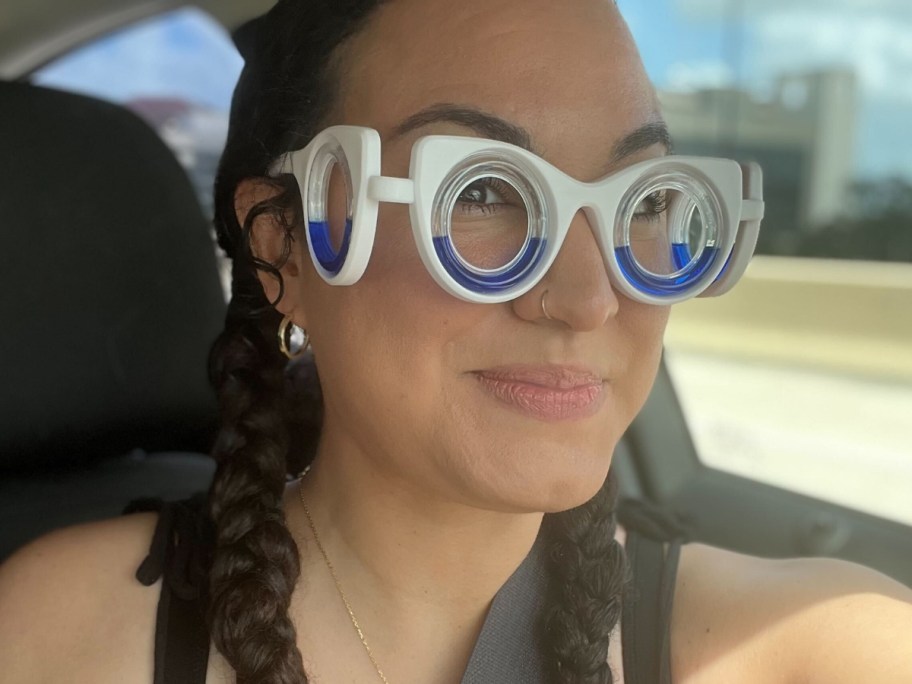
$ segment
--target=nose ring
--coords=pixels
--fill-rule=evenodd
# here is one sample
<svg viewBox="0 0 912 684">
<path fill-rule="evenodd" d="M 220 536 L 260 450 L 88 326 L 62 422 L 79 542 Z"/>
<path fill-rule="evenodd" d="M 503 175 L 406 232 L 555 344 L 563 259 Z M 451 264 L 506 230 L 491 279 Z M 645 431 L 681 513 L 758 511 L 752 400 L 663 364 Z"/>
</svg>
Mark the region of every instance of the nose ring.
<svg viewBox="0 0 912 684">
<path fill-rule="evenodd" d="M 541 300 L 541 306 L 542 312 L 545 318 L 549 320 L 553 320 L 549 314 L 546 307 L 545 300 L 548 290 L 545 290 L 542 295 Z"/>
</svg>

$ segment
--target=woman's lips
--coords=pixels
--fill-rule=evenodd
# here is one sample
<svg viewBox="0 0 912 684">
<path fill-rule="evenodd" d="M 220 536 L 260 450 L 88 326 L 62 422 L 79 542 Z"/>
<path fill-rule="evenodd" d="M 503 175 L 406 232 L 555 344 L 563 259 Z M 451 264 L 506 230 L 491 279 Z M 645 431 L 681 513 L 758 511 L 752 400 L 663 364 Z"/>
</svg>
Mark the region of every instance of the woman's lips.
<svg viewBox="0 0 912 684">
<path fill-rule="evenodd" d="M 474 372 L 481 387 L 491 395 L 511 408 L 539 420 L 551 422 L 579 419 L 589 417 L 598 411 L 604 397 L 604 380 L 593 372 L 566 367 L 550 366 L 516 366 Z"/>
</svg>

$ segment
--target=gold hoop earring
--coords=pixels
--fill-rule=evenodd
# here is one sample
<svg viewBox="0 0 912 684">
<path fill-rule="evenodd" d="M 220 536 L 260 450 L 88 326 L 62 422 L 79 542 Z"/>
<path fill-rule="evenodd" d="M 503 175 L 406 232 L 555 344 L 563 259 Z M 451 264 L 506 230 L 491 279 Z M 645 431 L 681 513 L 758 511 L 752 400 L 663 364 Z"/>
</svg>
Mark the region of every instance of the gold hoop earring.
<svg viewBox="0 0 912 684">
<path fill-rule="evenodd" d="M 309 336 L 305 330 L 294 324 L 291 318 L 286 315 L 280 324 L 278 330 L 278 337 L 279 347 L 282 353 L 290 360 L 294 360 L 299 358 L 312 351 L 312 348 Z"/>
</svg>

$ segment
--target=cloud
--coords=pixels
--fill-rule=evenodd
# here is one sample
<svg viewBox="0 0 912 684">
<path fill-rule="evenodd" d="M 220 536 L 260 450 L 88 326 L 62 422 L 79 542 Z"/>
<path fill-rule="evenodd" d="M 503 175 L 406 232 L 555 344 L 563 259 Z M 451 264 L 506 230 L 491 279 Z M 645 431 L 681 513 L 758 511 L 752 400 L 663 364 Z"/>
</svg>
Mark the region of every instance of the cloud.
<svg viewBox="0 0 912 684">
<path fill-rule="evenodd" d="M 740 19 L 744 20 L 743 59 L 746 79 L 751 82 L 768 83 L 779 75 L 822 68 L 847 67 L 857 73 L 863 97 L 912 104 L 912 2 L 908 0 L 766 0 L 760 3 L 743 0 L 672 0 L 673 6 L 686 31 L 713 26 L 723 30 Z M 715 85 L 712 72 L 707 72 L 707 86 Z"/>
<path fill-rule="evenodd" d="M 698 60 L 685 62 L 676 62 L 668 68 L 666 76 L 665 89 L 675 91 L 685 92 L 698 90 L 702 88 L 722 88 L 732 86 L 735 80 L 735 75 L 732 67 L 722 60 Z"/>
<path fill-rule="evenodd" d="M 912 157 L 907 134 L 912 115 L 912 0 L 669 0 L 678 34 L 679 63 L 663 65 L 664 87 L 679 89 L 683 85 L 690 89 L 717 86 L 725 72 L 721 67 L 711 65 L 716 55 L 698 51 L 688 44 L 689 37 L 713 33 L 719 37 L 718 45 L 732 47 L 727 31 L 739 31 L 740 55 L 723 54 L 718 61 L 732 65 L 739 72 L 734 80 L 743 87 L 765 97 L 773 92 L 779 76 L 819 70 L 849 69 L 857 76 L 858 98 L 858 172 L 868 177 L 899 173 L 912 179 Z"/>
<path fill-rule="evenodd" d="M 36 82 L 91 94 L 116 101 L 122 101 L 144 96 L 179 97 L 210 106 L 226 109 L 243 62 L 228 37 L 209 17 L 196 10 L 183 10 L 173 14 L 147 21 L 91 44 L 50 65 L 37 74 Z"/>
<path fill-rule="evenodd" d="M 912 11 L 907 22 L 899 22 L 867 12 L 839 14 L 820 14 L 801 8 L 770 14 L 755 23 L 752 33 L 752 48 L 747 58 L 758 75 L 776 74 L 825 67 L 842 66 L 850 68 L 857 74 L 863 97 L 905 104 L 912 107 Z"/>
</svg>

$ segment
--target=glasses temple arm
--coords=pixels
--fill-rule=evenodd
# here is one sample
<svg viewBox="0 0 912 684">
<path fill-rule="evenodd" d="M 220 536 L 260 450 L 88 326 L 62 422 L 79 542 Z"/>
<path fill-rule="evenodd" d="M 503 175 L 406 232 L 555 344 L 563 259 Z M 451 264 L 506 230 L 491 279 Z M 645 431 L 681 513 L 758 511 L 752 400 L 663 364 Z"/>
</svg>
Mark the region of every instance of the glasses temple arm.
<svg viewBox="0 0 912 684">
<path fill-rule="evenodd" d="M 743 199 L 741 205 L 741 212 L 740 221 L 760 221 L 763 219 L 765 210 L 765 202 L 761 199 Z"/>
</svg>

